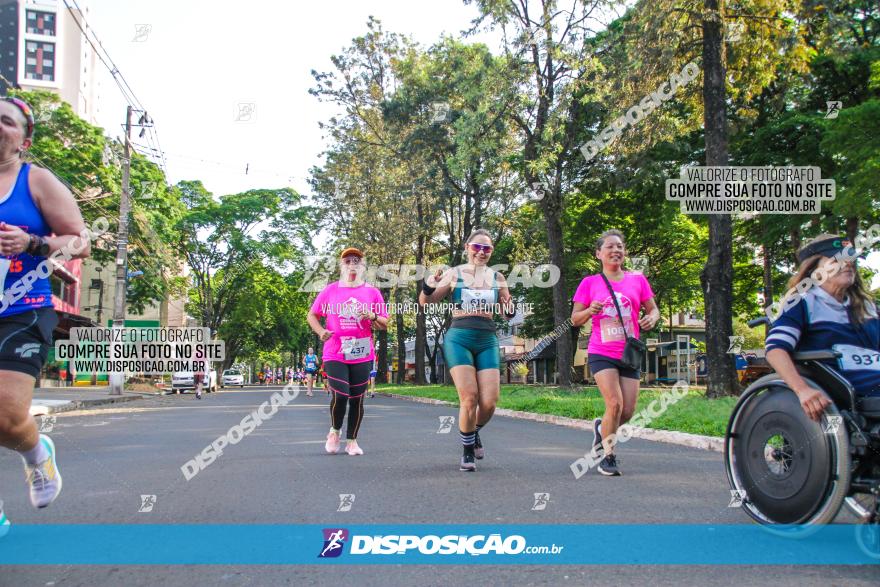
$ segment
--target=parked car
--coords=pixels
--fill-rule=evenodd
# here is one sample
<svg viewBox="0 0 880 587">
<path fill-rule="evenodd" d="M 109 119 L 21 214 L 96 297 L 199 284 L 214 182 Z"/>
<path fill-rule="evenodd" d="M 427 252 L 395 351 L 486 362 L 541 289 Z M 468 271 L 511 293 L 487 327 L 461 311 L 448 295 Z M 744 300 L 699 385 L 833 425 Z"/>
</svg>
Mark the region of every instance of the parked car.
<svg viewBox="0 0 880 587">
<path fill-rule="evenodd" d="M 195 390 L 194 372 L 175 372 L 172 376 L 172 386 L 171 388 L 174 393 L 181 393 L 187 390 Z M 216 370 L 213 369 L 205 373 L 203 381 L 203 390 L 207 393 L 218 391 L 218 380 Z"/>
<path fill-rule="evenodd" d="M 243 389 L 244 381 L 244 377 L 242 373 L 235 369 L 229 369 L 222 372 L 221 387 L 232 386 L 236 385 Z"/>
</svg>

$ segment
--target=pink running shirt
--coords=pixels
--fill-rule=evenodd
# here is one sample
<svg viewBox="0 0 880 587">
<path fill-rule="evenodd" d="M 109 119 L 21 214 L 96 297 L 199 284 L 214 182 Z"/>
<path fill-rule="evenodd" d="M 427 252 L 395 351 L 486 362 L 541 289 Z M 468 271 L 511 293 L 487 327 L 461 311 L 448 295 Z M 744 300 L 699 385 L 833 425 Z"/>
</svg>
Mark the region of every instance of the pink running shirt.
<svg viewBox="0 0 880 587">
<path fill-rule="evenodd" d="M 592 329 L 588 349 L 589 355 L 601 355 L 620 360 L 622 356 L 627 334 L 639 338 L 638 316 L 643 302 L 655 296 L 647 280 L 641 273 L 625 273 L 623 278 L 619 283 L 609 279 L 617 297 L 624 320 L 625 332 L 621 327 L 613 301 L 602 276 L 598 274 L 585 277 L 579 285 L 572 300 L 588 306 L 594 301 L 603 303 L 603 310 L 592 316 Z"/>
<path fill-rule="evenodd" d="M 339 361 L 345 363 L 358 363 L 375 360 L 375 352 L 372 337 L 372 325 L 368 319 L 359 319 L 358 314 L 364 311 L 375 312 L 377 316 L 388 317 L 387 307 L 378 288 L 364 284 L 356 287 L 341 287 L 337 281 L 326 286 L 317 296 L 311 307 L 311 311 L 317 316 L 326 318 L 326 328 L 334 333 L 332 337 L 323 344 L 322 361 Z"/>
</svg>

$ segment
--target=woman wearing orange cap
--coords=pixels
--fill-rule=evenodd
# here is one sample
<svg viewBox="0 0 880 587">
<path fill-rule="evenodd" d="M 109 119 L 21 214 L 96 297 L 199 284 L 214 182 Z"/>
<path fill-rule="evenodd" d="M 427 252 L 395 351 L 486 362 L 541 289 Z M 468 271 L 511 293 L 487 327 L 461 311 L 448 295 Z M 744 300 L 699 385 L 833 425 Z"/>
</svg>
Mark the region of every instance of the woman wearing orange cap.
<svg viewBox="0 0 880 587">
<path fill-rule="evenodd" d="M 322 359 L 327 382 L 331 393 L 331 426 L 324 449 L 331 454 L 338 452 L 340 445 L 340 433 L 345 415 L 348 410 L 346 452 L 352 456 L 364 454 L 357 442 L 357 436 L 364 412 L 364 397 L 369 381 L 369 375 L 375 355 L 372 337 L 372 328 L 387 329 L 387 310 L 379 289 L 366 284 L 363 277 L 366 269 L 362 252 L 355 248 L 347 248 L 340 255 L 340 280 L 330 284 L 319 293 L 311 307 L 307 319 L 310 326 L 323 342 Z M 325 318 L 326 327 L 321 324 L 320 318 Z"/>
</svg>

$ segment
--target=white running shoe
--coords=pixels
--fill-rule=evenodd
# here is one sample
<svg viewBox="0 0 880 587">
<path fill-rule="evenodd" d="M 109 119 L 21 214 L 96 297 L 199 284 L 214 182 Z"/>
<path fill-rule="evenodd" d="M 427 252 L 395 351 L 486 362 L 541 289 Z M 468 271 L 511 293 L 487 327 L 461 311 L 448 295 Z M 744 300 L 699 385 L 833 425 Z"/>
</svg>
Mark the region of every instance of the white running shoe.
<svg viewBox="0 0 880 587">
<path fill-rule="evenodd" d="M 340 445 L 340 438 L 339 434 L 332 431 L 330 431 L 327 436 L 327 440 L 325 444 L 325 449 L 327 453 L 334 454 L 338 452 Z"/>
<path fill-rule="evenodd" d="M 356 441 L 348 442 L 345 450 L 349 456 L 354 456 L 363 455 L 364 453 L 362 449 L 361 449 Z"/>
<path fill-rule="evenodd" d="M 36 465 L 25 464 L 26 479 L 30 489 L 30 497 L 32 505 L 37 508 L 44 508 L 51 504 L 59 495 L 62 487 L 62 479 L 56 463 L 54 442 L 47 435 L 41 434 L 39 441 L 43 443 L 49 455 L 47 459 Z"/>
</svg>

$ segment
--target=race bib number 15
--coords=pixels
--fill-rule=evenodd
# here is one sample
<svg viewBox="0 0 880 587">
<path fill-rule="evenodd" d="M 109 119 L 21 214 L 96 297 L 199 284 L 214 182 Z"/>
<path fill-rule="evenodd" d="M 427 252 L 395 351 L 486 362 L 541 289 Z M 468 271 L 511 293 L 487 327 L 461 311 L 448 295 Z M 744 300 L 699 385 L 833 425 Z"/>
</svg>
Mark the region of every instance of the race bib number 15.
<svg viewBox="0 0 880 587">
<path fill-rule="evenodd" d="M 880 372 L 880 351 L 865 348 L 852 345 L 839 344 L 833 346 L 832 349 L 843 354 L 838 360 L 840 369 L 844 371 L 865 370 L 876 371 Z"/>
</svg>

